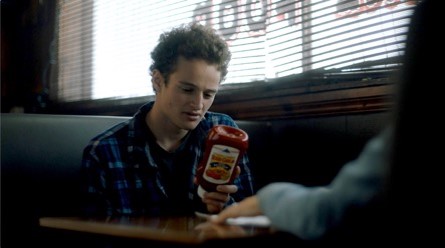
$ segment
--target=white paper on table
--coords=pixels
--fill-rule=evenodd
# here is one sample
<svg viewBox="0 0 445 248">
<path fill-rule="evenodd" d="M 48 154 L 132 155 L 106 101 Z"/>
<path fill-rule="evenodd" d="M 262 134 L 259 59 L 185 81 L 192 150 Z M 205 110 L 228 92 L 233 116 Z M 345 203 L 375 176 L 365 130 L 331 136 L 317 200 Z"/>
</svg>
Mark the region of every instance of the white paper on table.
<svg viewBox="0 0 445 248">
<path fill-rule="evenodd" d="M 240 217 L 232 218 L 227 218 L 226 223 L 230 225 L 251 226 L 265 227 L 269 227 L 271 223 L 269 218 L 268 217 L 263 215 L 259 215 L 259 216 Z M 216 215 L 212 215 L 199 212 L 195 212 L 196 215 L 201 218 L 208 220 L 214 216 Z"/>
<path fill-rule="evenodd" d="M 227 224 L 232 225 L 247 225 L 252 226 L 269 227 L 271 223 L 270 222 L 269 218 L 263 215 L 259 215 L 261 216 L 244 217 L 230 218 L 229 217 L 226 221 Z"/>
</svg>

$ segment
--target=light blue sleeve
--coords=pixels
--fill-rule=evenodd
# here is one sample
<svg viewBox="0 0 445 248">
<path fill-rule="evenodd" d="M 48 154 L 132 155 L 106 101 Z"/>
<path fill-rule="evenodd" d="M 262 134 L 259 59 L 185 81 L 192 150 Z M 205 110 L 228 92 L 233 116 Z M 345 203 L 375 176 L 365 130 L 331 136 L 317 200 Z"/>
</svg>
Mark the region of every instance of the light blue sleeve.
<svg viewBox="0 0 445 248">
<path fill-rule="evenodd" d="M 278 229 L 292 233 L 303 239 L 309 240 L 319 238 L 325 234 L 328 230 L 338 224 L 344 216 L 347 207 L 352 206 L 362 206 L 367 204 L 382 193 L 388 177 L 389 159 L 392 135 L 391 129 L 387 128 L 381 133 L 369 141 L 365 146 L 358 158 L 344 165 L 332 182 L 328 186 L 312 187 L 307 187 L 298 184 L 283 182 L 272 183 L 259 190 L 257 194 L 261 208 L 265 215 L 269 217 L 273 226 Z"/>
</svg>

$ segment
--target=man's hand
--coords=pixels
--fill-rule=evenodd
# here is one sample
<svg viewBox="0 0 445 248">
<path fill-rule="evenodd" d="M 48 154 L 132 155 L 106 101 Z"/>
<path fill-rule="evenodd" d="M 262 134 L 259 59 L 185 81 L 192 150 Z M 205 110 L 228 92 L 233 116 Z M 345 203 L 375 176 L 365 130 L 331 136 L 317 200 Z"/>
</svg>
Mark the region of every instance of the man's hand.
<svg viewBox="0 0 445 248">
<path fill-rule="evenodd" d="M 231 184 L 233 185 L 218 185 L 215 192 L 205 192 L 201 201 L 207 205 L 207 209 L 209 213 L 219 213 L 230 199 L 230 194 L 236 193 L 238 189 L 237 185 Z M 241 170 L 239 166 L 236 166 L 236 167 L 233 173 L 237 173 L 236 174 L 235 178 L 239 176 Z"/>
</svg>

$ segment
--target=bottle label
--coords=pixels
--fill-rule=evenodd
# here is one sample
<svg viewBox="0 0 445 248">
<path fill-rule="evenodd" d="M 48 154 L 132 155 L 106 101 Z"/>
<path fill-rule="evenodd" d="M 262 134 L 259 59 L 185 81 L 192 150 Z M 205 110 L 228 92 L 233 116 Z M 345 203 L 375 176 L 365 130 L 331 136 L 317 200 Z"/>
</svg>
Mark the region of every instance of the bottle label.
<svg viewBox="0 0 445 248">
<path fill-rule="evenodd" d="M 240 150 L 232 147 L 221 145 L 214 145 L 212 148 L 204 171 L 203 178 L 209 182 L 217 184 L 223 184 L 229 182 L 232 172 L 236 165 L 236 162 L 240 153 Z"/>
</svg>

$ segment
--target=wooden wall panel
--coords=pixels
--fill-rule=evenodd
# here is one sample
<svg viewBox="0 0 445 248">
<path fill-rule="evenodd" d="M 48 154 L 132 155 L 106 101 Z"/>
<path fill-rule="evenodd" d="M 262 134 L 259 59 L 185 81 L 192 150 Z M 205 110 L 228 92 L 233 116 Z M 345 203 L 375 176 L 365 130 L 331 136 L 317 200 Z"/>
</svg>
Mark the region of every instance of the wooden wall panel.
<svg viewBox="0 0 445 248">
<path fill-rule="evenodd" d="M 306 85 L 298 81 L 274 83 L 267 83 L 263 82 L 239 85 L 222 85 L 210 110 L 229 114 L 236 120 L 262 120 L 292 118 L 301 118 L 311 116 L 325 116 L 387 111 L 392 106 L 394 85 L 388 78 L 368 81 L 351 81 L 339 83 L 313 83 Z M 132 116 L 140 106 L 155 98 L 152 96 L 129 99 L 109 99 L 69 103 L 57 103 L 52 110 L 53 113 L 60 114 L 112 115 L 123 116 Z"/>
</svg>

